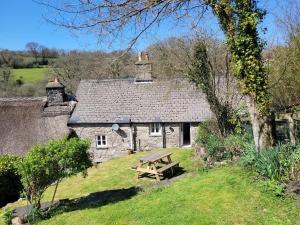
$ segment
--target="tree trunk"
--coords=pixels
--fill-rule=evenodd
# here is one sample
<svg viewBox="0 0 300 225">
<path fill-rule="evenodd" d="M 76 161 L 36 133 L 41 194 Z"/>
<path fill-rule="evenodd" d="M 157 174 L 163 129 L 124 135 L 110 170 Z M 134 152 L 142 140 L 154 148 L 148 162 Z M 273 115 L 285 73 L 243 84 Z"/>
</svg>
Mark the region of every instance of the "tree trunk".
<svg viewBox="0 0 300 225">
<path fill-rule="evenodd" d="M 292 114 L 288 114 L 286 115 L 288 122 L 289 130 L 289 134 L 290 140 L 292 144 L 296 144 L 295 126 L 295 122 L 294 121 L 293 116 Z"/>
<path fill-rule="evenodd" d="M 51 202 L 51 206 L 52 206 L 54 201 L 57 190 L 59 182 L 60 182 L 59 178 L 56 183 L 56 184 L 52 198 Z"/>
<path fill-rule="evenodd" d="M 272 127 L 271 116 L 269 115 L 262 115 L 258 110 L 257 105 L 253 99 L 249 100 L 248 105 L 249 113 L 252 125 L 253 135 L 256 148 L 258 152 L 264 149 L 273 145 L 274 141 L 272 133 Z"/>
</svg>

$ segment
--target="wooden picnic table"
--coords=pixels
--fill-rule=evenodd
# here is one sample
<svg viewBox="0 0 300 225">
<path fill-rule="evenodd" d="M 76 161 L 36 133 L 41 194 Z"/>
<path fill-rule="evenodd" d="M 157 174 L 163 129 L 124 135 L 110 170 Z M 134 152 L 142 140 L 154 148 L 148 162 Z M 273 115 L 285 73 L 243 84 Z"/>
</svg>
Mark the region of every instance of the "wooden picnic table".
<svg viewBox="0 0 300 225">
<path fill-rule="evenodd" d="M 160 176 L 163 176 L 164 171 L 171 170 L 173 174 L 173 171 L 174 167 L 178 166 L 180 164 L 177 162 L 172 162 L 171 157 L 172 153 L 168 152 L 160 152 L 148 155 L 147 155 L 140 158 L 139 161 L 138 165 L 136 169 L 137 173 L 137 177 L 139 180 L 140 175 L 144 173 L 152 174 L 155 175 L 157 181 L 160 181 Z"/>
</svg>

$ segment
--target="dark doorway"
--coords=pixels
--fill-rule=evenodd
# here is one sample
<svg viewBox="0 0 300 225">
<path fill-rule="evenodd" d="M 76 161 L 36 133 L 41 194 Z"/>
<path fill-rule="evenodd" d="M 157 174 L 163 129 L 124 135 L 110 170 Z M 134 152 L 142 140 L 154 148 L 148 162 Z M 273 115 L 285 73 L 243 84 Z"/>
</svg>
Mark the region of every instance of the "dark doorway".
<svg viewBox="0 0 300 225">
<path fill-rule="evenodd" d="M 185 145 L 189 145 L 191 144 L 190 139 L 190 123 L 183 123 L 182 126 L 183 135 L 183 139 L 181 140 L 183 140 L 182 144 Z"/>
</svg>

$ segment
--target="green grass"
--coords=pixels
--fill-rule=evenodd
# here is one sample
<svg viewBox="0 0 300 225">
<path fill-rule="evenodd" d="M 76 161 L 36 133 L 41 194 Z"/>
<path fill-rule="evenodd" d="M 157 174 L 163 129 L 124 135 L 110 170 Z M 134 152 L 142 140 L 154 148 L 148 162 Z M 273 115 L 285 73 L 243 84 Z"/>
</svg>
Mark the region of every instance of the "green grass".
<svg viewBox="0 0 300 225">
<path fill-rule="evenodd" d="M 20 79 L 21 76 L 22 78 L 22 80 L 26 83 L 34 83 L 37 81 L 41 80 L 46 79 L 46 73 L 49 69 L 46 67 L 42 67 L 44 68 L 35 68 L 17 69 L 13 69 L 12 72 L 14 79 Z"/>
<path fill-rule="evenodd" d="M 290 198 L 279 198 L 270 193 L 265 191 L 261 181 L 255 180 L 251 173 L 237 166 L 229 166 L 217 168 L 207 171 L 194 172 L 194 162 L 191 158 L 191 150 L 174 149 L 168 150 L 174 152 L 173 159 L 179 162 L 189 173 L 184 177 L 175 181 L 168 186 L 145 190 L 126 197 L 126 189 L 140 185 L 145 185 L 155 182 L 149 178 L 135 179 L 135 172 L 129 168 L 140 156 L 148 153 L 137 154 L 119 158 L 110 161 L 89 170 L 89 175 L 85 179 L 80 176 L 75 176 L 63 181 L 59 187 L 57 198 L 76 198 L 89 195 L 91 193 L 120 189 L 119 193 L 108 201 L 98 204 L 83 204 L 73 211 L 67 212 L 54 216 L 48 220 L 40 222 L 40 224 L 124 224 L 137 225 L 176 224 L 180 225 L 193 224 L 300 224 L 300 204 Z M 53 191 L 52 186 L 45 195 L 45 201 L 49 200 Z M 11 208 L 26 203 L 20 201 L 7 206 Z"/>
</svg>

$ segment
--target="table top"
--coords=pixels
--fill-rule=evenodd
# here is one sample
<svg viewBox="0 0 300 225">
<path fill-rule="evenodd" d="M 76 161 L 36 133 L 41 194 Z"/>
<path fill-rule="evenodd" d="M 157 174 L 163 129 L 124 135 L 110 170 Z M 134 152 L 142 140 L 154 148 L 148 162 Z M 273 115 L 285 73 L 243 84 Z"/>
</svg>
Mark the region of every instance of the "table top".
<svg viewBox="0 0 300 225">
<path fill-rule="evenodd" d="M 163 158 L 168 156 L 172 154 L 173 153 L 167 152 L 160 152 L 156 153 L 144 156 L 139 159 L 142 161 L 154 162 L 156 161 Z"/>
</svg>

